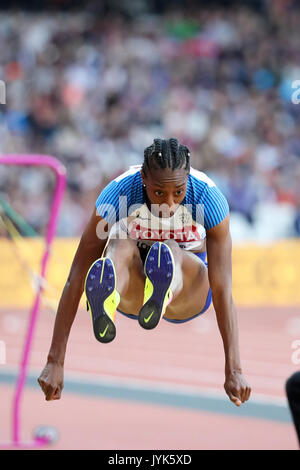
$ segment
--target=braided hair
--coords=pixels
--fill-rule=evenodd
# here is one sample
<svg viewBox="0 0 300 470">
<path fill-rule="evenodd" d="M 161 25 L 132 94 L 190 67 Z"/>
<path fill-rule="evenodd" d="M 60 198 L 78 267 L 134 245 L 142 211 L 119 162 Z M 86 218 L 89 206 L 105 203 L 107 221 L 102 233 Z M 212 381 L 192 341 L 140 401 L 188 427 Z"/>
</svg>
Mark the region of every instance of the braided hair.
<svg viewBox="0 0 300 470">
<path fill-rule="evenodd" d="M 173 170 L 183 168 L 189 171 L 190 169 L 190 153 L 189 149 L 185 146 L 180 144 L 177 139 L 172 137 L 168 140 L 154 139 L 153 144 L 144 150 L 144 161 L 142 167 L 142 172 L 146 175 L 148 170 L 162 168 L 160 169 L 171 168 L 173 172 Z"/>
</svg>

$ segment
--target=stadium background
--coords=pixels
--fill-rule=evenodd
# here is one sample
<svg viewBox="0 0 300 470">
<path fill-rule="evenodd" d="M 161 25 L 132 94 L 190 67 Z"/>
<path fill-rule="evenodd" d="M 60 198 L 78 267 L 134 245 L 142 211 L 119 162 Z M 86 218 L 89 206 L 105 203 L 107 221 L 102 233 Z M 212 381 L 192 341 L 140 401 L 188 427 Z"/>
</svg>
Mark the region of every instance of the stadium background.
<svg viewBox="0 0 300 470">
<path fill-rule="evenodd" d="M 65 280 L 80 236 L 102 188 L 130 165 L 142 162 L 144 149 L 157 137 L 175 136 L 191 150 L 192 166 L 207 173 L 226 195 L 231 210 L 231 230 L 233 241 L 233 296 L 240 310 L 241 336 L 246 342 L 246 361 L 262 360 L 268 372 L 260 369 L 261 376 L 270 375 L 270 368 L 278 372 L 275 389 L 258 383 L 258 393 L 284 401 L 283 382 L 300 362 L 291 360 L 293 343 L 300 337 L 299 305 L 300 245 L 300 104 L 292 103 L 293 81 L 300 78 L 300 10 L 297 2 L 289 0 L 234 2 L 154 1 L 136 0 L 129 2 L 76 2 L 76 9 L 71 1 L 47 1 L 41 6 L 36 2 L 13 2 L 8 8 L 0 3 L 0 78 L 6 83 L 6 104 L 0 107 L 0 153 L 34 153 L 52 155 L 61 160 L 67 169 L 67 186 L 48 274 L 49 282 L 55 289 L 54 309 Z M 7 366 L 1 366 L 3 393 L 9 396 L 8 377 L 13 377 L 20 353 L 22 333 L 26 323 L 26 311 L 33 297 L 27 271 L 17 260 L 6 236 L 0 238 L 1 263 L 0 336 L 7 343 Z M 22 214 L 38 235 L 44 235 L 49 215 L 49 203 L 53 193 L 53 179 L 47 170 L 0 167 L 0 198 Z M 33 353 L 32 374 L 45 362 L 54 317 L 48 306 L 39 318 L 44 340 Z M 37 269 L 42 246 L 40 238 L 18 241 L 27 263 Z M 217 341 L 218 335 L 209 320 L 202 318 L 190 332 L 208 346 Z M 86 372 L 82 355 L 78 362 L 70 360 L 68 372 Z M 88 319 L 82 310 L 77 321 L 91 342 Z M 161 347 L 158 336 L 147 344 L 147 363 L 151 369 L 150 351 Z M 283 446 L 296 446 L 290 422 L 289 437 Z M 83 341 L 76 324 L 70 342 Z M 163 327 L 162 334 L 166 345 L 174 333 Z M 132 330 L 132 324 L 120 319 L 120 331 Z M 217 348 L 216 364 L 222 369 L 222 350 Z M 103 356 L 119 355 L 118 342 L 115 350 L 107 349 Z M 272 441 L 273 426 L 267 446 L 280 446 L 280 439 Z M 255 350 L 255 335 L 261 335 L 262 347 Z M 143 341 L 134 328 L 131 341 Z M 99 354 L 99 348 L 89 344 L 85 347 Z M 1 438 L 7 434 L 8 423 L 1 430 Z M 93 369 L 93 378 L 101 377 L 101 372 Z M 174 381 L 181 371 L 174 366 Z M 111 374 L 120 379 L 122 374 L 116 370 Z M 126 376 L 134 375 L 133 365 Z M 238 445 L 247 446 L 247 438 Z M 147 446 L 147 440 L 141 441 L 141 446 Z M 205 387 L 200 379 L 197 387 Z M 119 446 L 126 445 L 126 438 Z"/>
</svg>

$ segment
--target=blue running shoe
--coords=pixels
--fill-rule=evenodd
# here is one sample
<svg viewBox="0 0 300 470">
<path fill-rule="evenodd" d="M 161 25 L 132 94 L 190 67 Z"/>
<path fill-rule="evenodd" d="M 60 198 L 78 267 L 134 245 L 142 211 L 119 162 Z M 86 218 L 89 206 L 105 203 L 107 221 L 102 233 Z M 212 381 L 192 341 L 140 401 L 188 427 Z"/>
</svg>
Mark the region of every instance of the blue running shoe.
<svg viewBox="0 0 300 470">
<path fill-rule="evenodd" d="M 144 293 L 144 303 L 139 313 L 138 319 L 140 326 L 146 329 L 154 329 L 158 324 L 172 298 L 172 292 L 170 286 L 172 282 L 174 274 L 174 267 L 175 265 L 173 255 L 169 247 L 165 244 L 161 242 L 156 242 L 151 247 L 147 255 L 144 266 L 144 270 L 146 278 Z"/>
<path fill-rule="evenodd" d="M 92 264 L 87 274 L 85 282 L 85 292 L 87 300 L 87 308 L 90 312 L 92 320 L 94 334 L 97 340 L 102 343 L 107 343 L 112 341 L 116 336 L 115 318 L 117 307 L 120 301 L 120 296 L 116 289 L 116 276 L 114 266 L 112 260 L 109 258 L 100 258 Z"/>
</svg>

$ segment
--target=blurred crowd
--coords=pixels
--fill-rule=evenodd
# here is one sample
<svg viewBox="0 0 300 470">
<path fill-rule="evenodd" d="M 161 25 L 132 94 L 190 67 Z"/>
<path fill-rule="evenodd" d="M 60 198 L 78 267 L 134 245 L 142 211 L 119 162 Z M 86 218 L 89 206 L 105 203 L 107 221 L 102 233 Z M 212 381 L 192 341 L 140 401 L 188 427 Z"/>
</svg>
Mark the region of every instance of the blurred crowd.
<svg viewBox="0 0 300 470">
<path fill-rule="evenodd" d="M 241 6 L 185 10 L 171 9 L 160 15 L 149 14 L 130 19 L 115 15 L 95 15 L 87 9 L 79 13 L 30 14 L 18 11 L 1 13 L 0 30 L 0 78 L 6 82 L 6 105 L 0 105 L 0 153 L 36 153 L 56 156 L 67 166 L 68 186 L 61 213 L 58 234 L 62 236 L 79 236 L 92 212 L 97 195 L 108 182 L 132 165 L 142 163 L 144 148 L 152 143 L 155 137 L 167 138 L 174 136 L 190 148 L 193 167 L 205 172 L 212 178 L 227 197 L 231 209 L 233 237 L 237 240 L 252 239 L 269 239 L 300 236 L 300 105 L 292 97 L 300 98 L 300 90 L 292 88 L 294 80 L 300 80 L 300 12 L 288 2 L 270 2 L 263 14 Z M 48 214 L 44 210 L 53 190 L 53 180 L 45 170 L 0 168 L 0 196 L 11 202 L 39 232 L 44 232 Z"/>
</svg>

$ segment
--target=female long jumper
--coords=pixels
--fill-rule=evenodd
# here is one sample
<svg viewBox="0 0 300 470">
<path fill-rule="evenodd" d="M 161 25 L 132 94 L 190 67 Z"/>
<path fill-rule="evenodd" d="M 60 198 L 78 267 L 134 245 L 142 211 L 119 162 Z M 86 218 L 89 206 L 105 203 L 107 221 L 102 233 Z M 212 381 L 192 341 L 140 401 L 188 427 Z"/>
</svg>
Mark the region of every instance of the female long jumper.
<svg viewBox="0 0 300 470">
<path fill-rule="evenodd" d="M 204 313 L 213 302 L 224 347 L 225 359 L 225 390 L 231 401 L 239 406 L 250 398 L 251 389 L 243 376 L 239 351 L 237 315 L 232 296 L 232 263 L 231 254 L 232 244 L 229 226 L 230 217 L 228 204 L 223 194 L 206 174 L 190 167 L 190 153 L 187 147 L 178 143 L 176 138 L 167 140 L 155 139 L 152 145 L 145 149 L 143 165 L 133 167 L 112 181 L 103 189 L 96 202 L 96 206 L 81 238 L 57 311 L 51 345 L 46 364 L 38 380 L 47 400 L 60 399 L 63 386 L 63 370 L 67 342 L 83 291 L 85 292 L 96 339 L 102 343 L 111 342 L 116 335 L 115 316 L 117 311 L 133 319 L 137 319 L 141 327 L 150 330 L 156 327 L 162 319 L 175 323 L 187 322 Z"/>
</svg>

